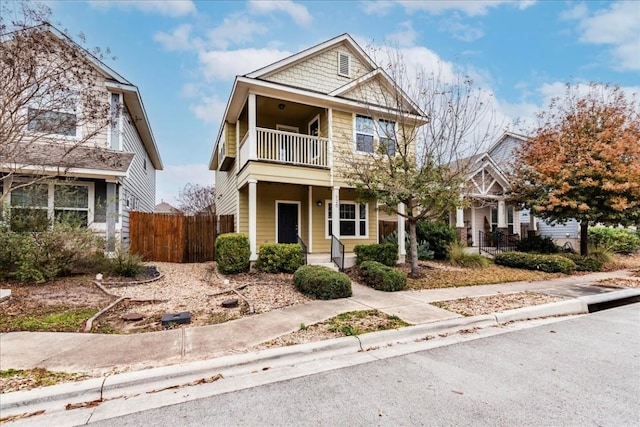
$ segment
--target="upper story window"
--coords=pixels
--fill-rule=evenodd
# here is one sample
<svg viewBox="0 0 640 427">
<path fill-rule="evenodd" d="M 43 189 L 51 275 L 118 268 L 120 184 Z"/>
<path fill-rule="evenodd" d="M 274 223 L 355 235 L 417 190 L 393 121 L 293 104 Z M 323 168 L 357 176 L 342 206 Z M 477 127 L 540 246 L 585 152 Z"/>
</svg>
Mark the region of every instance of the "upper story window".
<svg viewBox="0 0 640 427">
<path fill-rule="evenodd" d="M 28 130 L 34 132 L 51 135 L 56 135 L 68 137 L 74 137 L 78 136 L 77 97 L 77 92 L 71 90 L 67 90 L 40 97 L 37 102 L 33 102 L 28 108 Z"/>
<path fill-rule="evenodd" d="M 76 136 L 77 132 L 77 118 L 75 113 L 70 113 L 57 111 L 45 110 L 33 108 L 28 108 L 28 130 L 42 133 L 69 136 Z"/>
<path fill-rule="evenodd" d="M 351 77 L 351 57 L 348 53 L 342 52 L 338 52 L 338 75 L 346 77 Z"/>
<path fill-rule="evenodd" d="M 391 156 L 395 155 L 395 122 L 382 119 L 375 121 L 371 117 L 356 115 L 355 134 L 356 150 L 362 152 L 373 153 L 376 148 L 382 153 Z"/>
</svg>

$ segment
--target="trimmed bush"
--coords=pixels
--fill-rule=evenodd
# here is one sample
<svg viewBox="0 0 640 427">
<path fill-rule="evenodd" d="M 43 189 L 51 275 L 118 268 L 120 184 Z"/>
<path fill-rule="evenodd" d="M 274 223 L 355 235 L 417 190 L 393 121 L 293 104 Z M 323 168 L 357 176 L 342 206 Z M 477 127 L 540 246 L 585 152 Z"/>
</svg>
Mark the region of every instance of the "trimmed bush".
<svg viewBox="0 0 640 427">
<path fill-rule="evenodd" d="M 369 261 L 376 261 L 388 266 L 396 266 L 398 259 L 398 248 L 396 244 L 390 243 L 384 243 L 380 244 L 355 245 L 354 252 L 356 255 L 356 262 L 359 266 L 362 262 Z"/>
<path fill-rule="evenodd" d="M 251 253 L 249 240 L 246 235 L 237 233 L 228 233 L 217 236 L 215 246 L 215 256 L 220 272 L 224 274 L 233 274 L 243 272 L 248 270 L 250 265 L 250 255 Z"/>
<path fill-rule="evenodd" d="M 494 261 L 497 264 L 509 267 L 543 271 L 551 273 L 558 272 L 569 274 L 576 270 L 576 265 L 572 260 L 560 255 L 534 254 L 519 252 L 504 252 L 496 255 Z"/>
<path fill-rule="evenodd" d="M 428 243 L 428 247 L 433 253 L 433 258 L 442 260 L 447 258 L 449 245 L 455 241 L 456 241 L 456 234 L 455 230 L 443 222 L 423 221 L 418 221 L 416 231 L 417 237 L 417 241 L 421 243 L 425 242 Z"/>
<path fill-rule="evenodd" d="M 116 257 L 110 260 L 109 264 L 107 264 L 108 272 L 112 273 L 119 276 L 128 277 L 135 277 L 143 270 L 142 258 L 136 254 L 130 254 L 129 252 L 120 250 L 117 253 Z"/>
<path fill-rule="evenodd" d="M 564 254 L 563 256 L 573 261 L 576 265 L 576 271 L 580 271 L 595 272 L 602 271 L 604 267 L 604 261 L 598 257 L 590 255 L 586 257 L 584 257 L 578 254 Z"/>
<path fill-rule="evenodd" d="M 557 245 L 555 243 L 551 237 L 532 236 L 521 239 L 518 243 L 517 246 L 518 251 L 523 252 L 531 252 L 545 254 L 553 254 L 561 252 L 561 248 Z"/>
<path fill-rule="evenodd" d="M 302 247 L 298 244 L 265 244 L 260 247 L 258 259 L 256 263 L 256 269 L 270 273 L 294 273 L 299 267 L 303 265 Z"/>
<path fill-rule="evenodd" d="M 327 267 L 314 265 L 306 265 L 299 268 L 294 274 L 293 278 L 296 289 L 304 294 L 313 298 L 325 300 L 350 297 L 352 294 L 351 282 L 349 278 L 346 274 L 333 270 Z"/>
<path fill-rule="evenodd" d="M 625 229 L 601 227 L 592 227 L 588 229 L 588 240 L 591 245 L 597 248 L 603 248 L 611 252 L 632 253 L 638 251 L 640 248 L 640 236 L 632 231 Z"/>
<path fill-rule="evenodd" d="M 406 287 L 406 276 L 398 269 L 387 266 L 375 261 L 363 261 L 358 268 L 360 277 L 364 283 L 368 286 L 378 290 L 390 292 L 402 290 Z"/>
</svg>

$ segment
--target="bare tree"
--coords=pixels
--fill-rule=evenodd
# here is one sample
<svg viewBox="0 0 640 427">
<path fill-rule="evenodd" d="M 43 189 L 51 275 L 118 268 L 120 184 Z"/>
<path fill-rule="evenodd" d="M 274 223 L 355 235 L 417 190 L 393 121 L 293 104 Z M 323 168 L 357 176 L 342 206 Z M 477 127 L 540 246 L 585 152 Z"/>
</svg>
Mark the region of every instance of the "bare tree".
<svg viewBox="0 0 640 427">
<path fill-rule="evenodd" d="M 410 240 L 411 276 L 419 275 L 416 223 L 422 219 L 439 219 L 455 208 L 468 203 L 464 198 L 469 168 L 476 155 L 494 139 L 499 129 L 494 118 L 494 112 L 489 94 L 475 87 L 471 78 L 458 72 L 445 74 L 441 65 L 436 72 L 408 70 L 398 49 L 392 51 L 380 72 L 385 73 L 395 82 L 396 86 L 387 84 L 372 90 L 370 85 L 359 92 L 358 99 L 372 106 L 366 114 L 370 119 L 365 118 L 355 127 L 368 125 L 372 129 L 363 129 L 362 135 L 356 130 L 356 151 L 346 149 L 343 154 L 348 166 L 342 175 L 359 190 L 360 199 L 381 203 L 388 212 L 399 214 L 407 220 Z"/>
<path fill-rule="evenodd" d="M 216 211 L 215 204 L 215 188 L 213 185 L 209 186 L 204 186 L 197 184 L 187 183 L 182 191 L 180 191 L 177 199 L 179 203 L 179 208 L 187 215 L 215 215 Z"/>
<path fill-rule="evenodd" d="M 82 167 L 99 161 L 103 164 L 118 163 L 117 157 L 111 157 L 106 149 L 96 149 L 101 139 L 103 145 L 111 119 L 117 112 L 110 104 L 104 87 L 96 84 L 99 75 L 95 65 L 104 57 L 100 48 L 89 52 L 48 23 L 51 16 L 51 10 L 42 3 L 24 2 L 3 2 L 0 7 L 0 124 L 0 205 L 11 191 L 21 187 L 25 187 L 52 176 L 65 176 L 71 167 Z"/>
</svg>

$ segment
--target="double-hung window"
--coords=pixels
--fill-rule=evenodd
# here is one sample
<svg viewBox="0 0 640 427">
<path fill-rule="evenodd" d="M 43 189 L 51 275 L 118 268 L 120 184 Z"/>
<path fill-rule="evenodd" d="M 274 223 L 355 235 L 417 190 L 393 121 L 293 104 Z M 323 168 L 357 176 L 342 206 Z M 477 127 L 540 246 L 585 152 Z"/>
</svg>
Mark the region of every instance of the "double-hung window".
<svg viewBox="0 0 640 427">
<path fill-rule="evenodd" d="M 57 182 L 39 183 L 17 188 L 10 193 L 10 226 L 13 231 L 43 231 L 50 227 L 52 223 L 63 223 L 85 227 L 93 221 L 93 214 L 89 208 L 93 203 L 93 187 L 91 183 L 82 184 L 78 183 L 69 184 Z"/>
<path fill-rule="evenodd" d="M 386 120 L 375 120 L 370 117 L 360 115 L 356 115 L 355 135 L 356 145 L 356 150 L 362 152 L 373 153 L 377 151 L 384 154 L 391 156 L 395 155 L 395 122 Z"/>
<path fill-rule="evenodd" d="M 27 112 L 28 124 L 27 129 L 30 131 L 50 135 L 55 135 L 69 137 L 74 137 L 78 136 L 78 129 L 77 108 L 78 96 L 75 91 L 68 90 L 45 96 L 28 106 Z"/>
<path fill-rule="evenodd" d="M 341 202 L 339 209 L 339 233 L 341 237 L 367 237 L 367 204 L 358 204 L 354 202 Z M 327 224 L 328 236 L 333 235 L 333 218 L 331 205 L 330 202 L 326 204 L 328 212 L 327 215 L 328 222 Z"/>
</svg>

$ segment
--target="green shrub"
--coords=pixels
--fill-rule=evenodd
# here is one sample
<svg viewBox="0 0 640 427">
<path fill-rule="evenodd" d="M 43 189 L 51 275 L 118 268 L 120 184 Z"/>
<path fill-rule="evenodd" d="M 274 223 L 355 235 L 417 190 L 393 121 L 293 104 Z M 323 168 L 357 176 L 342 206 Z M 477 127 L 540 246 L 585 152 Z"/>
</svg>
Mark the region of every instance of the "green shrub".
<svg viewBox="0 0 640 427">
<path fill-rule="evenodd" d="M 271 273 L 293 273 L 303 264 L 302 247 L 298 244 L 265 244 L 260 247 L 260 251 L 256 266 L 259 270 Z"/>
<path fill-rule="evenodd" d="M 576 271 L 580 271 L 595 272 L 602 271 L 604 266 L 604 261 L 597 257 L 591 255 L 584 257 L 578 254 L 564 254 L 563 256 L 573 261 L 576 265 Z"/>
<path fill-rule="evenodd" d="M 565 256 L 549 254 L 535 254 L 519 252 L 504 252 L 496 255 L 494 260 L 496 264 L 503 265 L 509 267 L 533 270 L 538 270 L 551 273 L 556 272 L 560 272 L 569 274 L 576 270 L 576 264 Z"/>
<path fill-rule="evenodd" d="M 594 258 L 600 261 L 604 264 L 605 263 L 613 262 L 615 259 L 612 253 L 607 249 L 603 247 L 592 247 L 590 246 L 588 250 L 589 257 Z"/>
<path fill-rule="evenodd" d="M 452 242 L 448 248 L 448 253 L 449 263 L 455 266 L 467 268 L 483 268 L 489 266 L 491 263 L 489 259 L 477 253 L 473 254 L 467 253 L 464 246 L 459 242 Z"/>
<path fill-rule="evenodd" d="M 518 251 L 523 252 L 530 252 L 544 254 L 553 254 L 561 252 L 561 248 L 557 245 L 555 243 L 551 237 L 534 236 L 530 236 L 522 239 L 518 242 L 517 247 Z"/>
<path fill-rule="evenodd" d="M 220 272 L 224 274 L 233 274 L 249 270 L 251 252 L 249 240 L 246 235 L 237 233 L 227 233 L 217 236 L 215 246 L 215 256 Z"/>
<path fill-rule="evenodd" d="M 433 251 L 433 257 L 436 259 L 446 259 L 448 254 L 448 248 L 450 244 L 456 241 L 456 233 L 454 229 L 442 222 L 438 222 L 423 220 L 418 222 L 416 232 L 418 242 L 425 242 L 428 244 L 428 248 Z"/>
<path fill-rule="evenodd" d="M 327 267 L 314 265 L 306 265 L 299 268 L 294 274 L 293 278 L 296 289 L 306 295 L 317 299 L 321 299 L 325 300 L 350 297 L 352 295 L 351 282 L 349 278 L 346 274 L 333 270 Z"/>
<path fill-rule="evenodd" d="M 107 266 L 108 272 L 118 276 L 127 277 L 135 277 L 142 271 L 143 267 L 142 260 L 140 256 L 136 254 L 131 254 L 127 251 L 119 250 L 114 258 L 109 260 Z"/>
<path fill-rule="evenodd" d="M 375 261 L 363 261 L 358 267 L 360 277 L 366 285 L 375 289 L 378 290 L 390 292 L 402 290 L 406 287 L 406 276 L 399 270 L 395 268 L 387 266 Z"/>
<path fill-rule="evenodd" d="M 30 233 L 5 230 L 0 231 L 0 277 L 15 279 L 22 282 L 42 282 L 71 273 L 80 263 L 93 253 L 96 240 L 91 230 L 84 228 L 78 228 L 61 224 L 50 230 Z"/>
<path fill-rule="evenodd" d="M 380 244 L 355 245 L 354 252 L 356 255 L 356 263 L 359 264 L 365 261 L 376 261 L 388 266 L 393 266 L 397 264 L 398 258 L 398 245 L 391 243 L 384 243 Z"/>
<path fill-rule="evenodd" d="M 631 253 L 638 251 L 640 248 L 640 236 L 632 231 L 626 229 L 602 227 L 592 227 L 588 229 L 588 242 L 593 246 L 597 248 L 603 248 L 612 252 Z"/>
</svg>

